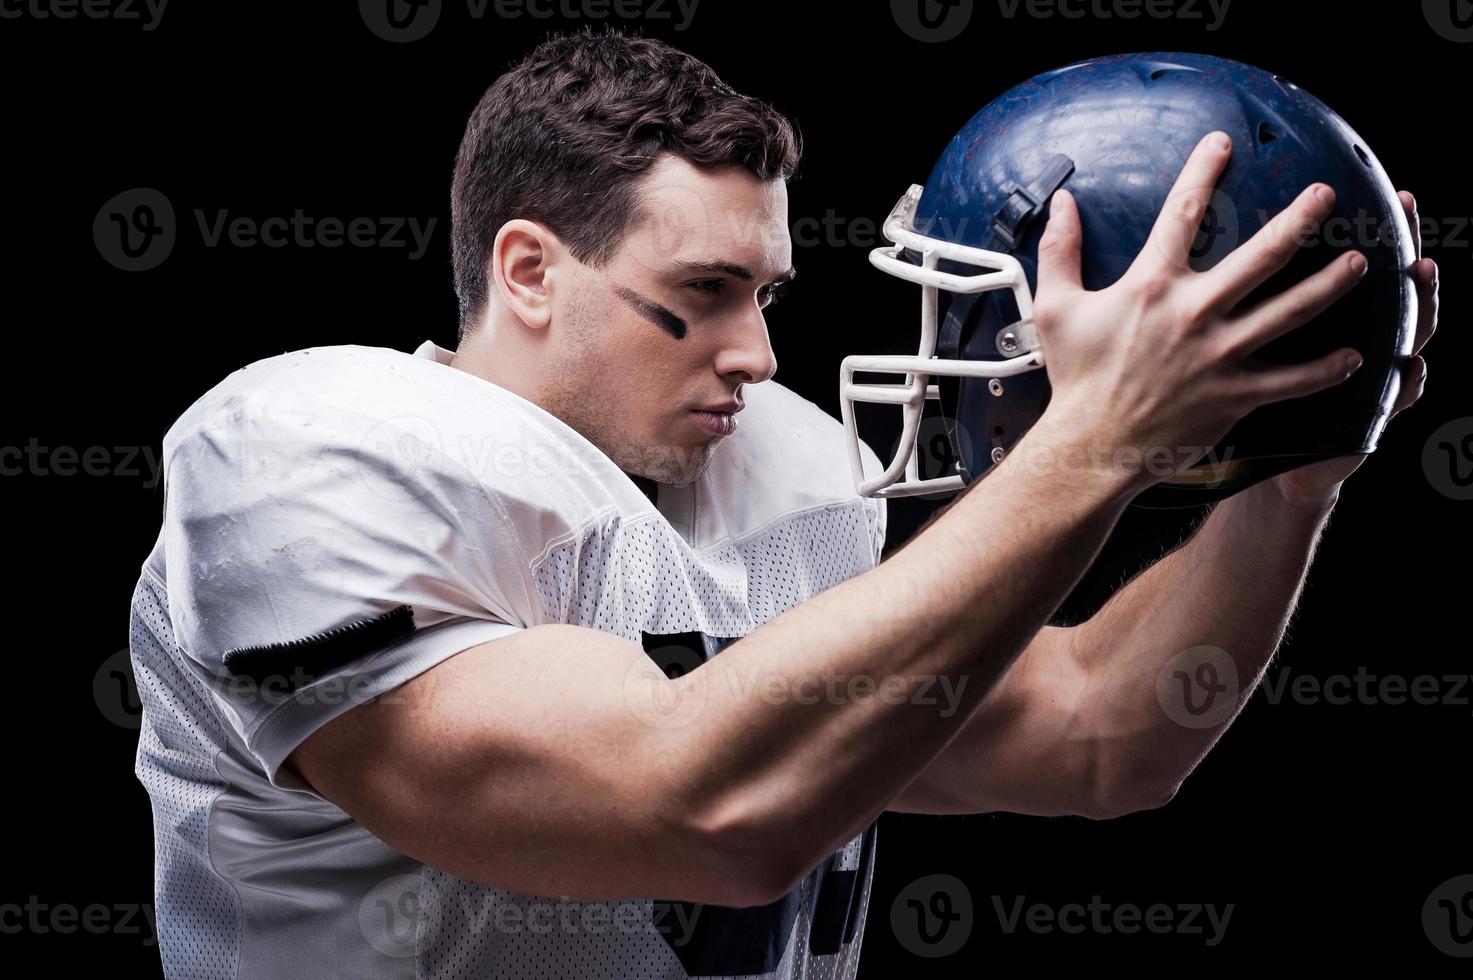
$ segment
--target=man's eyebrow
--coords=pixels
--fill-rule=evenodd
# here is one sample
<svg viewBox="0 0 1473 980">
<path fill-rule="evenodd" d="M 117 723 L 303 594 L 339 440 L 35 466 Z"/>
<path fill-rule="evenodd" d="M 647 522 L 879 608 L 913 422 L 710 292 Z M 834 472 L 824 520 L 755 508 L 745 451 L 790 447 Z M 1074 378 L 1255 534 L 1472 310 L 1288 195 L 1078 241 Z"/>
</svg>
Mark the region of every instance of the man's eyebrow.
<svg viewBox="0 0 1473 980">
<path fill-rule="evenodd" d="M 685 261 L 677 264 L 676 271 L 681 274 L 724 274 L 748 282 L 755 280 L 755 275 L 753 271 L 741 265 L 720 260 L 712 261 Z M 797 274 L 796 269 L 791 267 L 774 278 L 768 285 L 776 285 L 794 280 Z"/>
</svg>

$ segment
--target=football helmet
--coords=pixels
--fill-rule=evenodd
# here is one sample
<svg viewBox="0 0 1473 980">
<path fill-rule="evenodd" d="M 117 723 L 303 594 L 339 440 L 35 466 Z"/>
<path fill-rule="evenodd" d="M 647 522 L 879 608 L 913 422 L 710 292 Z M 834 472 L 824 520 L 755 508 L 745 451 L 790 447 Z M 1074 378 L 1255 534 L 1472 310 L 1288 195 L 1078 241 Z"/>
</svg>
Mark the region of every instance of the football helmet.
<svg viewBox="0 0 1473 980">
<path fill-rule="evenodd" d="M 1364 253 L 1369 267 L 1354 291 L 1313 320 L 1261 347 L 1254 356 L 1265 365 L 1304 362 L 1350 345 L 1365 362 L 1347 381 L 1311 396 L 1268 404 L 1245 416 L 1216 447 L 1182 447 L 1175 461 L 1159 460 L 1164 479 L 1135 497 L 1137 507 L 1182 507 L 1219 500 L 1268 477 L 1315 460 L 1373 452 L 1399 389 L 1398 361 L 1411 353 L 1417 301 L 1409 272 L 1415 257 L 1410 228 L 1391 182 L 1367 144 L 1330 108 L 1289 80 L 1243 63 L 1200 54 L 1154 52 L 1103 56 L 1046 72 L 1010 89 L 978 112 L 948 144 L 925 185 L 909 187 L 883 225 L 889 245 L 870 252 L 878 269 L 921 286 L 921 344 L 916 356 L 848 356 L 841 366 L 841 405 L 856 488 L 864 496 L 903 496 L 960 490 L 1000 461 L 1043 412 L 1050 398 L 1045 355 L 1032 321 L 1037 249 L 1053 191 L 1067 186 L 1076 199 L 1082 222 L 1082 282 L 1094 291 L 1115 282 L 1134 261 L 1193 147 L 1211 130 L 1227 131 L 1234 146 L 1191 250 L 1190 266 L 1203 272 L 1248 239 L 1315 181 L 1329 183 L 1338 197 L 1332 214 L 1286 266 L 1242 300 L 1244 308 L 1287 288 L 1353 247 Z M 904 413 L 898 449 L 878 477 L 863 474 L 855 409 L 858 402 L 898 405 Z M 935 400 L 955 473 L 921 474 L 916 447 L 927 400 Z M 904 383 L 857 382 L 859 372 L 905 376 Z"/>
</svg>

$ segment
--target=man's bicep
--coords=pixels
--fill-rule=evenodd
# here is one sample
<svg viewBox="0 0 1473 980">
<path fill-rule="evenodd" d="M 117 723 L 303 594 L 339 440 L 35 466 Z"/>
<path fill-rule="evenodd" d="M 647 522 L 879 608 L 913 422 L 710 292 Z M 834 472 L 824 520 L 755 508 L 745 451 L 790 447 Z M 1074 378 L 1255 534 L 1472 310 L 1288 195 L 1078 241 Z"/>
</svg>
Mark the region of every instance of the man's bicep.
<svg viewBox="0 0 1473 980">
<path fill-rule="evenodd" d="M 682 784 L 669 770 L 678 760 L 654 751 L 652 726 L 630 704 L 643 685 L 669 682 L 640 646 L 603 631 L 550 623 L 469 649 L 396 688 L 390 695 L 355 707 L 311 735 L 292 753 L 292 764 L 316 791 L 394 849 L 460 877 L 512 891 L 583 896 L 682 892 L 698 886 L 696 894 L 731 897 L 731 883 L 702 882 L 692 867 L 721 870 L 719 859 L 699 836 L 686 833 L 691 812 L 672 791 Z"/>
<path fill-rule="evenodd" d="M 390 646 L 319 679 L 312 687 L 313 696 L 297 698 L 279 707 L 272 737 L 259 739 L 268 776 L 281 785 L 296 788 L 293 778 L 307 782 L 298 763 L 304 755 L 301 750 L 309 743 L 329 747 L 335 737 L 316 738 L 320 733 L 356 730 L 370 713 L 357 710 L 368 705 L 391 706 L 402 702 L 410 685 L 419 679 L 437 676 L 434 672 L 459 655 L 517 635 L 525 629 L 486 618 L 449 623 L 416 632 L 406 641 Z M 342 720 L 354 714 L 354 721 Z M 271 762 L 281 759 L 275 768 Z"/>
<path fill-rule="evenodd" d="M 540 630 L 534 628 L 473 646 L 420 673 L 382 695 L 350 708 L 313 731 L 291 753 L 286 764 L 314 791 L 395 848 L 427 862 L 438 856 L 442 868 L 450 863 L 433 843 L 453 824 L 453 811 L 476 805 L 482 778 L 495 778 L 499 760 L 492 748 L 500 746 L 508 763 L 534 728 L 532 705 L 547 703 L 545 683 L 527 670 Z M 489 823 L 493 814 L 483 809 L 480 817 Z"/>
</svg>

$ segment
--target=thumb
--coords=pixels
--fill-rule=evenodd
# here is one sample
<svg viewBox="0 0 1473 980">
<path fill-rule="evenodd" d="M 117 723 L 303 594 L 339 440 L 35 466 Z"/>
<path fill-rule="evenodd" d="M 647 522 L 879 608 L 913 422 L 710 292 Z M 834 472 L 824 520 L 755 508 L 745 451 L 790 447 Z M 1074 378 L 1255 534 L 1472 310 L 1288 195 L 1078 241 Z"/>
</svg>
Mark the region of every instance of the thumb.
<svg viewBox="0 0 1473 980">
<path fill-rule="evenodd" d="M 1081 266 L 1082 230 L 1075 200 L 1069 191 L 1061 189 L 1053 194 L 1050 200 L 1048 221 L 1040 241 L 1037 256 L 1037 274 L 1038 292 L 1082 289 Z"/>
</svg>

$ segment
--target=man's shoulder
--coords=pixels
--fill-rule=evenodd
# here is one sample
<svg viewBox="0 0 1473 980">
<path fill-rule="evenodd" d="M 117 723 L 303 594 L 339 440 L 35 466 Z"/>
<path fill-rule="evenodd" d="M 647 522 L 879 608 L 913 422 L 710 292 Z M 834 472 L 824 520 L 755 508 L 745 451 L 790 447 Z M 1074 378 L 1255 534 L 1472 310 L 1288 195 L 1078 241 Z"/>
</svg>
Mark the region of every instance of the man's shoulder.
<svg viewBox="0 0 1473 980">
<path fill-rule="evenodd" d="M 349 492 L 373 510 L 400 509 L 404 503 L 436 504 L 475 514 L 487 503 L 513 517 L 545 525 L 553 514 L 571 517 L 613 502 L 643 510 L 649 503 L 599 450 L 559 419 L 507 389 L 443 363 L 388 348 L 348 345 L 297 350 L 252 362 L 204 393 L 172 426 L 163 440 L 166 489 L 170 471 L 199 466 L 204 471 L 192 481 L 210 494 L 237 501 L 295 493 Z"/>
<path fill-rule="evenodd" d="M 407 415 L 429 418 L 439 415 L 450 416 L 457 403 L 470 396 L 475 387 L 456 382 L 473 378 L 446 366 L 392 348 L 351 345 L 306 348 L 258 359 L 232 372 L 200 396 L 179 417 L 169 431 L 177 438 L 205 426 L 226 428 L 265 424 L 315 426 L 336 416 L 381 420 Z M 330 428 L 318 433 L 330 438 Z"/>
</svg>

